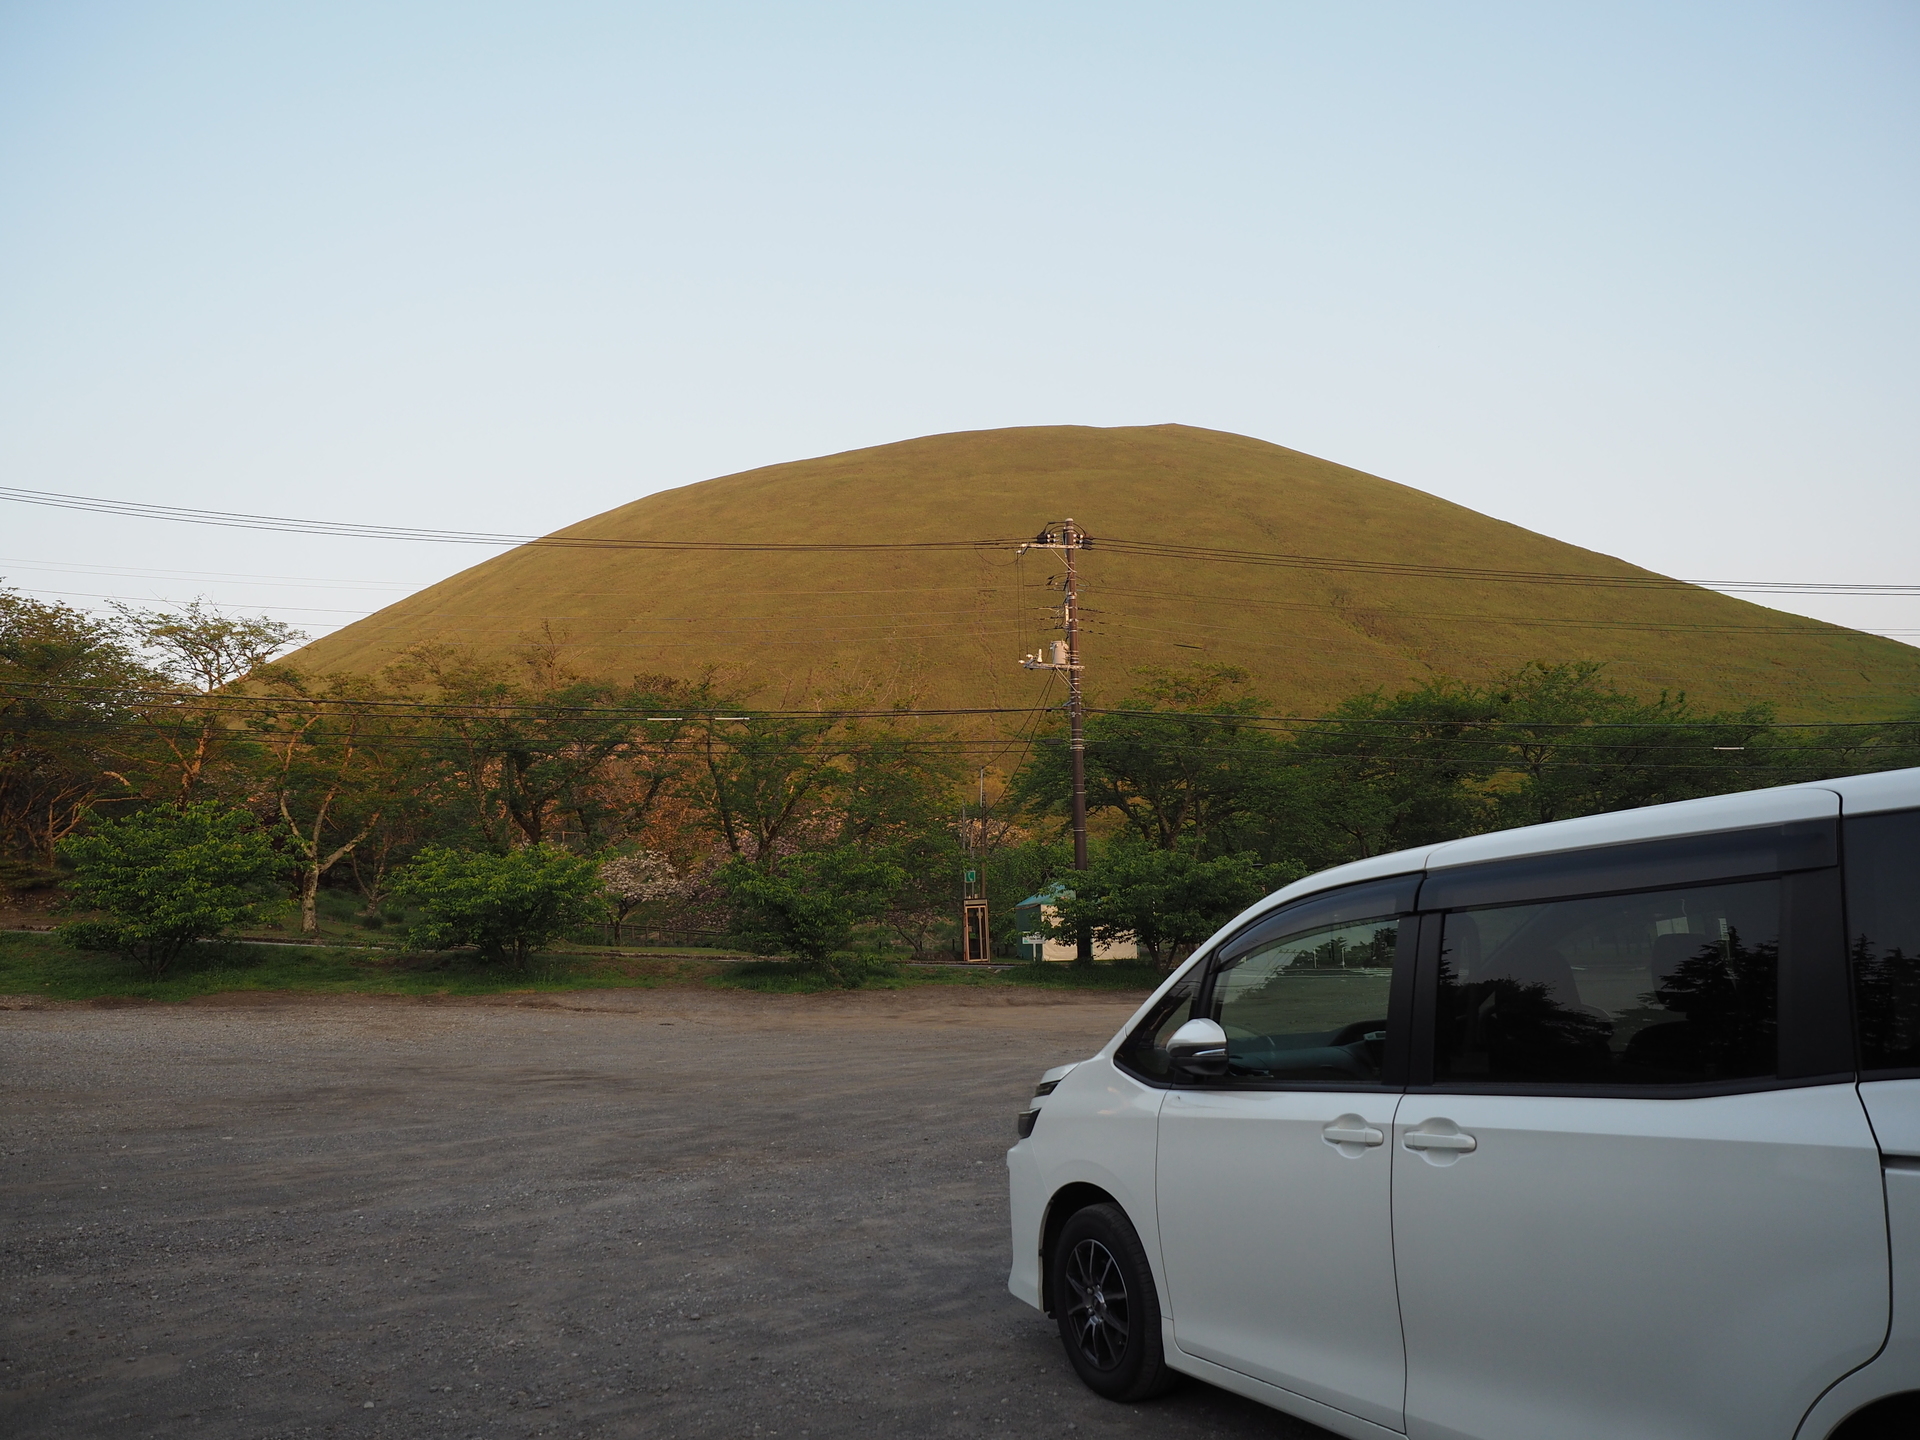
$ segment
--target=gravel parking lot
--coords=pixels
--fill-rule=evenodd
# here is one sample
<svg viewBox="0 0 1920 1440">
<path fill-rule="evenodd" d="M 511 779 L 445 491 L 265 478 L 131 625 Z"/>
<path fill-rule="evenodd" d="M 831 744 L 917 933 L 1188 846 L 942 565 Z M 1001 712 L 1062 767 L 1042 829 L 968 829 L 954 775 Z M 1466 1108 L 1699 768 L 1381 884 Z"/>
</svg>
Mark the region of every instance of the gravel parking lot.
<svg viewBox="0 0 1920 1440">
<path fill-rule="evenodd" d="M 799 998 L 655 989 L 448 1003 L 291 1001 L 113 1008 L 32 1006 L 1 1012 L 0 1435 L 29 1436 L 973 1436 L 1308 1437 L 1325 1433 L 1196 1382 L 1137 1408 L 1099 1401 L 1072 1377 L 1050 1323 L 1007 1295 L 1004 1147 L 1038 1072 L 1097 1047 L 1132 1007 L 1109 998 L 919 990 Z"/>
</svg>

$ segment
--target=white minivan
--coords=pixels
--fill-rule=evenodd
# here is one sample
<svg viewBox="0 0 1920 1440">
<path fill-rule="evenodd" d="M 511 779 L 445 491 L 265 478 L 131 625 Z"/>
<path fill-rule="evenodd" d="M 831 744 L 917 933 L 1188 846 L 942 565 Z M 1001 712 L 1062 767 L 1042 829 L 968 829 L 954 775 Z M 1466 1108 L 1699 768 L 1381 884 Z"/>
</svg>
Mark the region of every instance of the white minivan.
<svg viewBox="0 0 1920 1440">
<path fill-rule="evenodd" d="M 1345 865 L 1288 886 L 1219 931 L 1094 1058 L 1047 1072 L 1009 1153 L 1014 1295 L 1056 1317 L 1071 1363 L 1094 1390 L 1121 1401 L 1153 1395 L 1181 1371 L 1349 1436 L 1455 1440 L 1845 1440 L 1920 1435 L 1920 768 L 1718 797 L 1472 837 Z"/>
</svg>

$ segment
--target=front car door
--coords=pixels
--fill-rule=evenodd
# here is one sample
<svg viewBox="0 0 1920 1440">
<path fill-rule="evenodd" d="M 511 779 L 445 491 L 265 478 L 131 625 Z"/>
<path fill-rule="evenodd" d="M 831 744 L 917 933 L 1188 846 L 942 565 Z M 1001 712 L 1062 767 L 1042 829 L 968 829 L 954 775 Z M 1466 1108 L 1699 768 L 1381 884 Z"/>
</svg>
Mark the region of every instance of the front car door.
<svg viewBox="0 0 1920 1440">
<path fill-rule="evenodd" d="M 1202 979 L 1194 1015 L 1215 1018 L 1227 1035 L 1228 1074 L 1212 1081 L 1177 1081 L 1161 1106 L 1156 1170 L 1159 1235 L 1175 1341 L 1181 1351 L 1395 1430 L 1401 1428 L 1404 1363 L 1394 1285 L 1388 1144 L 1405 1061 L 1393 1017 L 1411 1009 L 1412 927 L 1405 923 L 1417 876 L 1329 891 L 1268 916 L 1220 948 Z"/>
<path fill-rule="evenodd" d="M 1874 1354 L 1887 1331 L 1889 1270 L 1878 1155 L 1852 1080 L 1836 859 L 1828 823 L 1824 843 L 1783 843 L 1774 862 L 1812 864 L 1797 872 L 1623 890 L 1622 881 L 1679 877 L 1611 850 L 1570 857 L 1551 875 L 1538 864 L 1431 873 L 1420 902 L 1447 910 L 1425 918 L 1417 1055 L 1393 1144 L 1395 1246 L 1408 1361 L 1407 1432 L 1418 1440 L 1671 1436 L 1787 1440 L 1821 1391 Z"/>
</svg>

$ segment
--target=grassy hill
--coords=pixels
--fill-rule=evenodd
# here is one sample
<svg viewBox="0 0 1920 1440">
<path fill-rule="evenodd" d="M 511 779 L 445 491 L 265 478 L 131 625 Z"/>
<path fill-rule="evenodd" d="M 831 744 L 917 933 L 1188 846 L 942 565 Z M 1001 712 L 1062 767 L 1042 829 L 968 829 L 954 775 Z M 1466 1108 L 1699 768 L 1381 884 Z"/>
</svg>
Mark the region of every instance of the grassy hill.
<svg viewBox="0 0 1920 1440">
<path fill-rule="evenodd" d="M 1772 700 L 1787 719 L 1873 718 L 1920 703 L 1920 649 L 1701 590 L 1630 590 L 1170 561 L 1096 549 L 1084 558 L 1088 683 L 1096 704 L 1127 689 L 1132 667 L 1216 658 L 1245 666 L 1280 712 L 1310 714 L 1359 689 L 1399 687 L 1439 672 L 1473 680 L 1533 659 L 1604 659 L 1619 682 L 1636 690 L 1683 689 L 1705 706 Z M 490 559 L 306 647 L 295 662 L 316 671 L 371 671 L 410 645 L 431 639 L 505 655 L 549 625 L 575 670 L 619 680 L 639 674 L 696 675 L 710 667 L 761 705 L 793 704 L 859 681 L 913 691 L 925 705 L 1030 705 L 1060 695 L 1017 661 L 1048 636 L 1052 557 L 993 551 L 661 552 L 523 547 Z M 557 532 L 558 536 L 688 541 L 930 541 L 1028 535 L 1067 515 L 1096 536 L 1360 559 L 1607 576 L 1651 573 L 1365 473 L 1249 437 L 1177 425 L 1121 428 L 1036 427 L 939 435 L 754 470 L 652 495 Z"/>
</svg>

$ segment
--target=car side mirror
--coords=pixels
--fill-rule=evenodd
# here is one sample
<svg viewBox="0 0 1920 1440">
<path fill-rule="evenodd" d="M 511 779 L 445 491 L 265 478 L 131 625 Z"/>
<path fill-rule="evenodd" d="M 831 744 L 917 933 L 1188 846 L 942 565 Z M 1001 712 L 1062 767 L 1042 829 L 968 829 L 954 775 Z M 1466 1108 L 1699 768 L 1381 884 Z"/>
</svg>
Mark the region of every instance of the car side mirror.
<svg viewBox="0 0 1920 1440">
<path fill-rule="evenodd" d="M 1206 1018 L 1194 1018 L 1181 1025 L 1167 1041 L 1166 1050 L 1175 1073 L 1190 1078 L 1225 1076 L 1228 1067 L 1227 1036 L 1217 1021 Z"/>
</svg>

